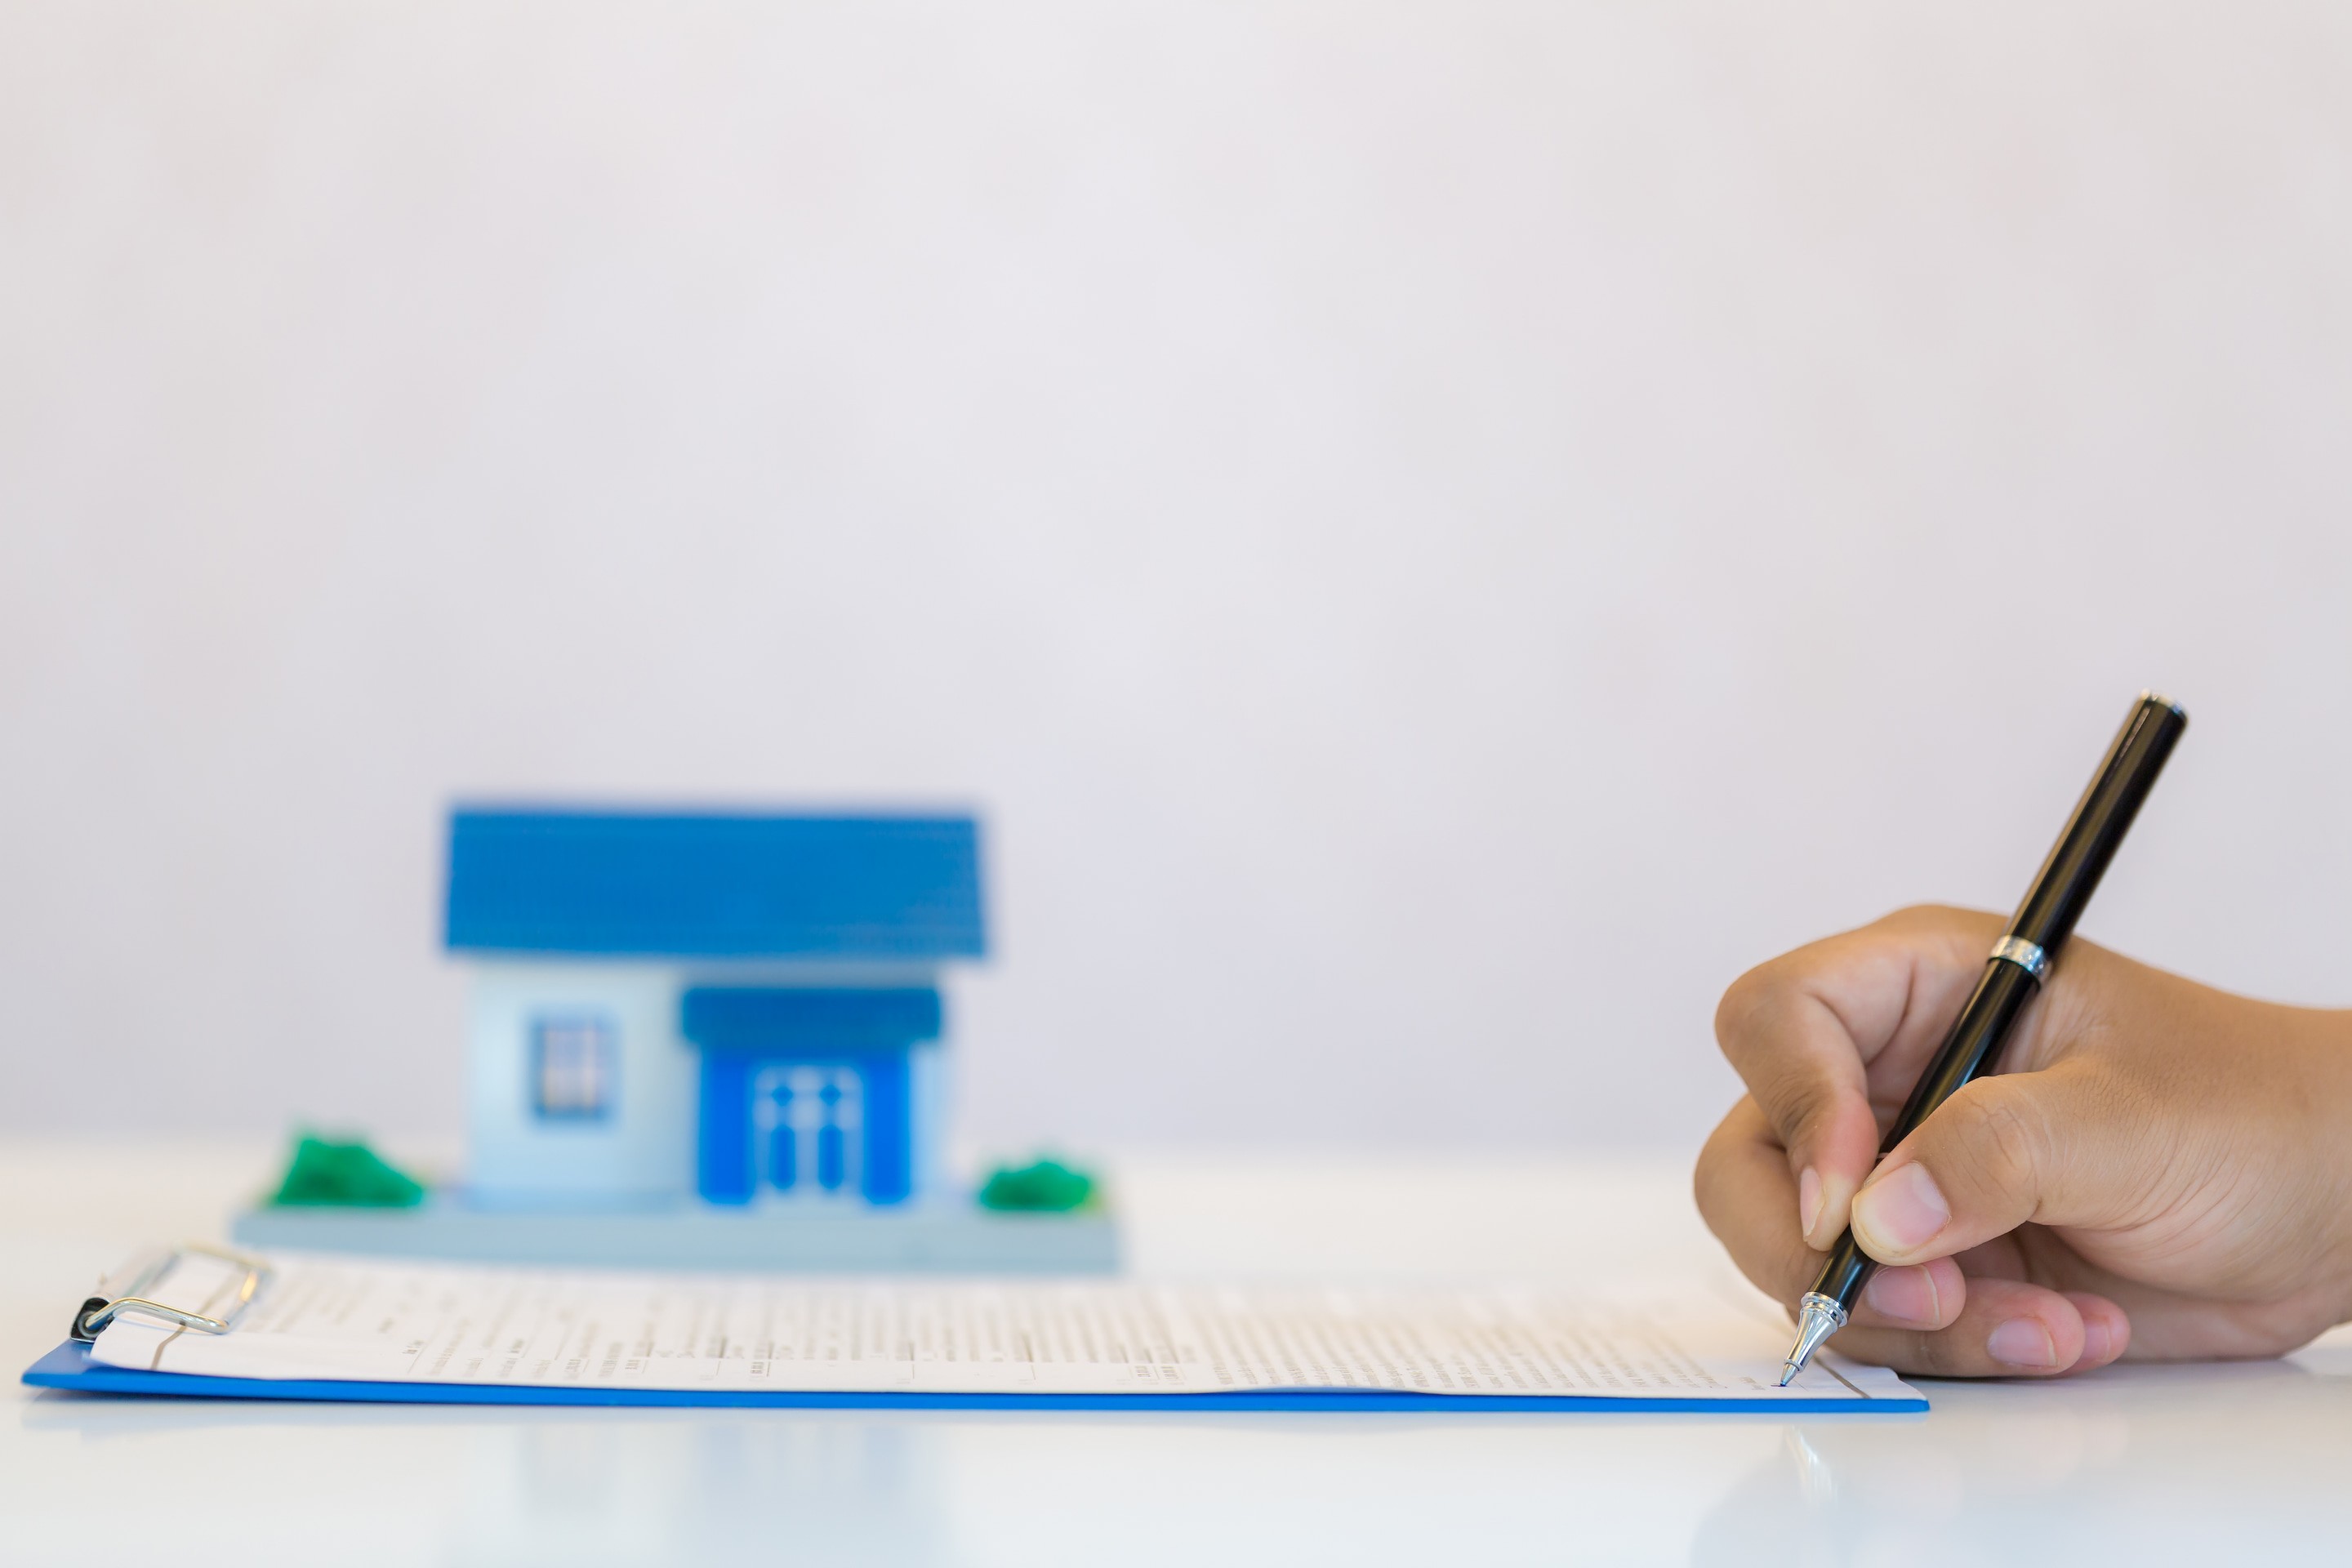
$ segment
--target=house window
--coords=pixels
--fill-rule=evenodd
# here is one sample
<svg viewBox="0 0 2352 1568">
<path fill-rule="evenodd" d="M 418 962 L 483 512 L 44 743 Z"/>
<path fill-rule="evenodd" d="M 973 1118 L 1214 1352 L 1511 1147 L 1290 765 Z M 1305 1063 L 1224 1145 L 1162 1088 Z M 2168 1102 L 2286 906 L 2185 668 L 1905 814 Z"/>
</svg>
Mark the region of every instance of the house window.
<svg viewBox="0 0 2352 1568">
<path fill-rule="evenodd" d="M 615 1098 L 618 1033 L 612 1021 L 600 1014 L 581 1013 L 538 1016 L 530 1024 L 530 1079 L 533 1111 L 540 1120 L 561 1121 L 600 1121 L 611 1116 Z"/>
</svg>

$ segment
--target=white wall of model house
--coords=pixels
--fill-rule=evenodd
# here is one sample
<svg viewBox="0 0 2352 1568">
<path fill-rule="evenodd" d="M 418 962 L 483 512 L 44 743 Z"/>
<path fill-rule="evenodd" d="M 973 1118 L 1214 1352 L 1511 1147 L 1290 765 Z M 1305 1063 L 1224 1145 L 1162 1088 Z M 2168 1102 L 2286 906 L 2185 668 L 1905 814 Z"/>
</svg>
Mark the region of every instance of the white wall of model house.
<svg viewBox="0 0 2352 1568">
<path fill-rule="evenodd" d="M 477 1203 L 509 1205 L 587 1200 L 627 1204 L 673 1203 L 693 1190 L 697 1056 L 678 1030 L 679 975 L 673 965 L 638 963 L 585 963 L 492 961 L 473 964 L 470 1009 L 468 1192 Z M 545 1021 L 569 1017 L 601 1018 L 611 1027 L 614 1047 L 608 1110 L 601 1116 L 551 1117 L 541 1113 L 535 1089 L 534 1033 Z"/>
<path fill-rule="evenodd" d="M 656 1207 L 695 1201 L 700 1052 L 680 1031 L 685 992 L 697 986 L 940 987 L 941 973 L 929 966 L 822 963 L 469 959 L 468 1152 L 464 1194 L 471 1205 L 497 1207 Z M 603 1089 L 609 1100 L 597 1115 L 549 1115 L 541 1101 L 541 1031 L 589 1020 L 609 1032 L 612 1055 Z M 948 1188 L 941 1148 L 948 1107 L 948 1071 L 941 1042 L 932 1040 L 909 1051 L 913 1201 L 939 1197 Z M 763 1193 L 760 1202 L 858 1202 L 855 1197 Z"/>
</svg>

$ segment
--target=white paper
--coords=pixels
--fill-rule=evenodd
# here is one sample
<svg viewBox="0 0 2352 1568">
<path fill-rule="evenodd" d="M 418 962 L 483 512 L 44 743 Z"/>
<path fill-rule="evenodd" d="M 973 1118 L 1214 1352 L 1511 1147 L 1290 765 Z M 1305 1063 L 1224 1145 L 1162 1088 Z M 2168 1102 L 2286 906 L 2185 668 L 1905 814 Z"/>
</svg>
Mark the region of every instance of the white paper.
<svg viewBox="0 0 2352 1568">
<path fill-rule="evenodd" d="M 1776 1387 L 1787 1335 L 1769 1323 L 1706 1301 L 1609 1304 L 1532 1290 L 619 1273 L 379 1262 L 289 1254 L 275 1257 L 276 1276 L 228 1335 L 212 1335 L 122 1316 L 100 1333 L 94 1358 L 115 1366 L 229 1377 L 720 1391 L 1208 1394 L 1261 1389 L 1375 1389 L 1465 1396 L 1548 1395 L 1749 1401 L 1916 1398 L 1886 1371 L 1820 1362 L 1786 1391 Z M 221 1311 L 240 1276 L 223 1263 L 192 1256 L 148 1292 L 174 1306 Z"/>
</svg>

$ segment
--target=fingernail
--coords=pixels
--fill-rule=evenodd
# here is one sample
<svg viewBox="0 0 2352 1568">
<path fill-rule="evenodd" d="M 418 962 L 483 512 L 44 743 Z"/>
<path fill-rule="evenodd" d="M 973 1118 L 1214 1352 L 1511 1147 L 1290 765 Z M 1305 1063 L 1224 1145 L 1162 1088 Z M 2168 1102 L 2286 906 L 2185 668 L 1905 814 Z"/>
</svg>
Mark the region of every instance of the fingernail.
<svg viewBox="0 0 2352 1568">
<path fill-rule="evenodd" d="M 1938 1322 L 1938 1295 L 1928 1269 L 1922 1268 L 1884 1268 L 1874 1274 L 1864 1290 L 1864 1300 L 1881 1316 L 1897 1323 L 1931 1327 Z"/>
<path fill-rule="evenodd" d="M 2000 1323 L 1990 1333 L 1986 1342 L 1987 1352 L 1992 1359 L 2014 1366 L 2040 1369 L 2054 1368 L 2058 1363 L 2054 1342 L 2047 1328 L 2036 1318 L 2017 1318 Z"/>
<path fill-rule="evenodd" d="M 1949 1208 L 1932 1177 L 1923 1166 L 1911 1163 L 1866 1184 L 1853 1200 L 1851 1222 L 1859 1240 L 1874 1255 L 1911 1251 L 1931 1240 L 1951 1218 Z"/>
<path fill-rule="evenodd" d="M 2080 1361 L 2084 1363 L 2102 1364 L 2112 1357 L 2113 1352 L 2111 1332 L 2105 1320 L 2095 1314 L 2086 1314 L 2084 1319 L 2084 1344 Z"/>
<path fill-rule="evenodd" d="M 1811 1243 L 1820 1218 L 1822 1204 L 1822 1184 L 1817 1171 L 1809 1165 L 1801 1173 L 1799 1184 L 1801 1231 L 1806 1240 Z"/>
</svg>

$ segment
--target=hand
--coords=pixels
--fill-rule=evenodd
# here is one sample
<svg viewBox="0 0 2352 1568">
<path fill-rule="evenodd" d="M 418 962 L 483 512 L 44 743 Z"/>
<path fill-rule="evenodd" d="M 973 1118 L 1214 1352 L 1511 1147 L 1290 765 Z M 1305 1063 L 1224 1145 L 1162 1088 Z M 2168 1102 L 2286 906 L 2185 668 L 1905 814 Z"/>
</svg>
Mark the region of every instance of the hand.
<svg viewBox="0 0 2352 1568">
<path fill-rule="evenodd" d="M 1959 1090 L 1881 1162 L 1875 1149 L 1978 980 L 2001 921 L 1974 911 L 1923 907 L 1802 948 L 1749 972 L 1726 993 L 1716 1018 L 1719 1044 L 1749 1089 L 1706 1144 L 1695 1180 L 1701 1212 L 1749 1279 L 1791 1307 L 1848 1222 L 1878 1269 L 1834 1347 L 1856 1359 L 1943 1375 L 2044 1374 L 2084 1370 L 2118 1359 L 2238 1358 L 2283 1354 L 2352 1314 L 2352 1014 L 2290 1008 L 2233 997 L 2073 940 L 2006 1044 L 1998 1069 Z"/>
</svg>

